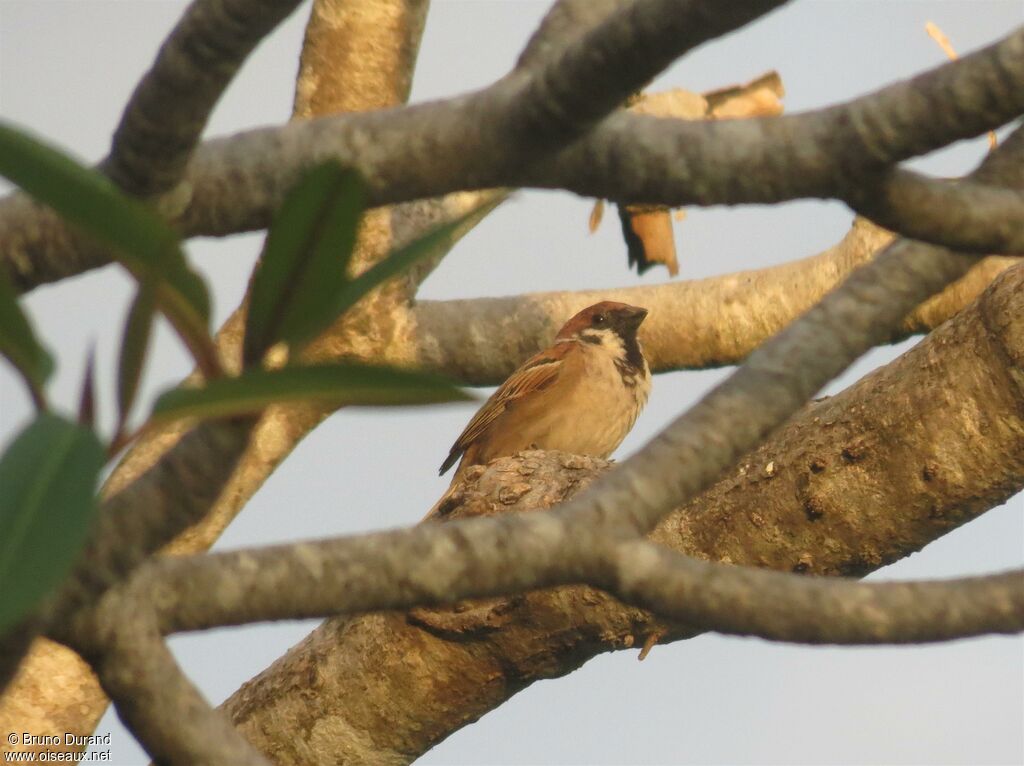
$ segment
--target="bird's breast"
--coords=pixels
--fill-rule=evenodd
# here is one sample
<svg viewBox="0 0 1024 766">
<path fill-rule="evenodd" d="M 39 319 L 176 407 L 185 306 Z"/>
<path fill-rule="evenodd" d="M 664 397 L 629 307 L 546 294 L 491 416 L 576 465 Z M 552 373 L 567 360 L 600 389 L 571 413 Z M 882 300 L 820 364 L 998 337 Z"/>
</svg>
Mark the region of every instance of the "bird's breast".
<svg viewBox="0 0 1024 766">
<path fill-rule="evenodd" d="M 632 427 L 649 394 L 651 377 L 646 369 L 637 369 L 597 349 L 592 354 L 585 348 L 584 363 L 585 374 L 579 377 L 572 391 L 567 391 L 567 400 L 563 412 L 552 412 L 546 425 L 548 430 L 543 448 L 561 450 L 574 453 L 606 458 L 616 449 Z"/>
<path fill-rule="evenodd" d="M 649 394 L 650 376 L 647 368 L 624 367 L 617 356 L 597 347 L 584 345 L 581 356 L 571 360 L 572 368 L 565 371 L 554 385 L 539 394 L 515 403 L 495 423 L 485 436 L 466 451 L 472 464 L 487 462 L 495 457 L 534 448 L 607 458 L 616 449 L 632 427 Z"/>
</svg>

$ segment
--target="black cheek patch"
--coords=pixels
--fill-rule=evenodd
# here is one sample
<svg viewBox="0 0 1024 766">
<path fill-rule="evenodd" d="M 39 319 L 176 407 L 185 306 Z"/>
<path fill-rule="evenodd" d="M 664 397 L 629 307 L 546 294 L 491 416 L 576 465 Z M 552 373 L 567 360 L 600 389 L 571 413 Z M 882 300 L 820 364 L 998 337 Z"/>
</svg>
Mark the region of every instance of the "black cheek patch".
<svg viewBox="0 0 1024 766">
<path fill-rule="evenodd" d="M 629 365 L 637 370 L 643 369 L 644 359 L 635 332 L 628 337 L 623 338 L 626 355 L 626 360 Z"/>
</svg>

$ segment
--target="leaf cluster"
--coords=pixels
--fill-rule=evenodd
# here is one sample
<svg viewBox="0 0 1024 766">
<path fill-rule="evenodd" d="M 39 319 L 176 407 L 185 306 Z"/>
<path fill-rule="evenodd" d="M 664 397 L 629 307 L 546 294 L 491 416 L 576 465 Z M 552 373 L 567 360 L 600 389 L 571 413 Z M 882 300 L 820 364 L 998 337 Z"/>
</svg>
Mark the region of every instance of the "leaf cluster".
<svg viewBox="0 0 1024 766">
<path fill-rule="evenodd" d="M 349 274 L 365 197 L 359 175 L 331 161 L 311 168 L 288 194 L 269 232 L 265 252 L 252 281 L 240 375 L 226 376 L 210 332 L 210 291 L 203 277 L 190 265 L 178 233 L 148 205 L 121 192 L 107 177 L 16 128 L 0 123 L 0 174 L 107 248 L 138 284 L 127 313 L 116 371 L 117 424 L 112 435 L 105 439 L 96 428 L 95 371 L 91 352 L 84 372 L 77 419 L 52 412 L 45 386 L 56 367 L 5 274 L 0 270 L 0 352 L 20 375 L 35 405 L 36 415 L 0 456 L 0 629 L 0 635 L 33 615 L 70 570 L 85 545 L 97 506 L 96 489 L 103 466 L 145 429 L 170 420 L 228 418 L 255 413 L 274 403 L 303 400 L 329 407 L 426 404 L 471 398 L 449 380 L 419 371 L 353 364 L 303 364 L 302 349 L 369 292 L 432 253 L 459 228 L 487 211 L 477 210 L 400 249 L 356 277 Z M 141 426 L 129 429 L 157 313 L 164 315 L 189 350 L 201 374 L 201 384 L 174 388 L 157 396 Z M 284 345 L 289 363 L 275 369 L 265 366 L 268 350 Z"/>
</svg>

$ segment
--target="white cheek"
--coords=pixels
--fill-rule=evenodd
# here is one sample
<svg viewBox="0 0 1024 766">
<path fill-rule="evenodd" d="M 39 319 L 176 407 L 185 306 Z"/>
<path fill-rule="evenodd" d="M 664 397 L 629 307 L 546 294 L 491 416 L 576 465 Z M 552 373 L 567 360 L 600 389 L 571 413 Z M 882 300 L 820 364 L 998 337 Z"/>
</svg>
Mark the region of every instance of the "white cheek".
<svg viewBox="0 0 1024 766">
<path fill-rule="evenodd" d="M 601 347 L 608 353 L 617 358 L 621 358 L 625 353 L 625 349 L 622 341 L 618 334 L 610 330 L 603 330 L 587 329 L 580 334 L 589 345 L 596 345 Z"/>
<path fill-rule="evenodd" d="M 625 356 L 625 348 L 623 342 L 616 333 L 603 333 L 601 340 L 603 346 L 611 352 L 618 358 Z"/>
</svg>

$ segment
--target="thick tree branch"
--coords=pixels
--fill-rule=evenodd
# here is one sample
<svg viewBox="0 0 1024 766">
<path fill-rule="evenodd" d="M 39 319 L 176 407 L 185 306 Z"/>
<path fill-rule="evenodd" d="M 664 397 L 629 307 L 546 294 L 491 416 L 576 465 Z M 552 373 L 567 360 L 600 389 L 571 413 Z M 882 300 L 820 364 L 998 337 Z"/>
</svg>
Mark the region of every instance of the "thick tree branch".
<svg viewBox="0 0 1024 766">
<path fill-rule="evenodd" d="M 1002 242 L 1007 248 L 999 252 L 1018 254 L 1024 241 L 1013 229 L 1019 226 L 1017 219 L 1024 204 L 1024 196 L 1019 192 L 967 181 L 940 183 L 908 171 L 897 170 L 888 175 L 887 181 L 876 186 L 865 186 L 852 190 L 843 198 L 856 210 L 882 226 L 897 226 L 904 235 L 912 238 L 937 240 L 954 249 L 978 251 L 988 251 L 977 246 L 987 240 Z M 1017 172 L 1024 172 L 1024 168 L 1017 168 Z"/>
<path fill-rule="evenodd" d="M 1019 267 L 999 280 L 976 305 L 904 356 L 837 397 L 812 405 L 767 445 L 746 459 L 738 474 L 750 486 L 737 499 L 736 479 L 720 483 L 721 494 L 705 494 L 701 500 L 719 510 L 707 528 L 718 530 L 721 518 L 775 513 L 784 518 L 794 496 L 804 498 L 798 526 L 819 527 L 832 543 L 844 541 L 834 515 L 880 504 L 888 492 L 894 504 L 927 509 L 928 531 L 914 531 L 914 540 L 927 540 L 950 527 L 949 507 L 975 506 L 959 523 L 1017 490 L 1024 478 L 1024 457 L 1008 463 L 1006 455 L 1024 455 L 1016 422 L 1021 395 L 1014 371 L 1024 360 L 1019 321 L 1024 274 Z M 526 584 L 488 580 L 476 567 L 514 570 L 496 577 L 530 577 L 530 587 L 581 577 L 593 581 L 607 571 L 607 540 L 572 537 L 571 530 L 553 533 L 545 520 L 528 534 L 516 530 L 534 519 L 501 517 L 484 523 L 492 528 L 481 533 L 488 550 L 472 549 L 470 558 L 452 562 L 451 547 L 462 547 L 475 536 L 453 525 L 431 525 L 413 530 L 188 559 L 164 560 L 146 566 L 143 603 L 158 603 L 162 630 L 193 630 L 260 619 L 319 616 L 334 611 L 361 611 L 491 594 Z M 892 551 L 875 551 L 861 567 L 828 565 L 777 548 L 778 566 L 803 571 L 825 567 L 825 574 L 859 573 L 906 553 L 907 530 L 882 530 L 872 523 L 871 534 L 891 541 Z M 655 539 L 672 547 L 694 548 L 693 530 L 684 530 L 683 542 L 671 531 L 677 521 L 660 529 Z M 985 447 L 958 443 L 977 430 L 977 420 L 1006 424 L 990 434 Z M 951 459 L 969 454 L 974 478 L 967 484 Z M 818 444 L 807 432 L 823 420 L 833 426 Z M 715 555 L 728 560 L 750 549 L 749 541 L 738 548 L 713 550 Z M 801 545 L 818 546 L 792 530 L 778 534 Z M 1005 602 L 989 605 L 995 616 L 1010 617 Z M 878 508 L 897 523 L 914 515 Z M 489 549 L 501 541 L 514 547 L 497 557 Z M 528 552 L 515 547 L 521 539 L 527 548 L 548 545 L 550 550 Z M 897 475 L 893 471 L 916 471 L 917 477 Z M 898 422 L 888 413 L 904 412 Z M 728 581 L 728 574 L 707 574 Z M 853 417 L 855 425 L 837 425 Z M 764 532 L 765 517 L 755 525 Z M 528 570 L 538 560 L 542 569 Z M 712 514 L 703 507 L 702 520 Z"/>
<path fill-rule="evenodd" d="M 628 604 L 648 608 L 660 618 L 726 634 L 751 635 L 774 640 L 820 644 L 863 644 L 935 642 L 994 633 L 1016 633 L 1024 631 L 1024 569 L 1001 574 L 944 581 L 870 583 L 809 577 L 706 562 L 684 556 L 645 540 L 616 545 L 616 573 L 609 578 L 609 591 Z"/>
<path fill-rule="evenodd" d="M 485 140 L 495 151 L 490 153 L 492 158 L 505 158 L 505 165 L 520 164 L 527 153 L 536 160 L 537 142 L 546 131 L 539 107 L 543 107 L 551 84 L 557 84 L 557 93 L 583 91 L 595 96 L 609 92 L 595 101 L 584 99 L 590 120 L 595 120 L 612 109 L 672 59 L 689 48 L 756 17 L 757 10 L 733 13 L 707 12 L 714 5 L 706 0 L 641 0 L 615 14 L 585 34 L 565 52 L 520 67 L 519 74 L 531 73 L 523 96 L 515 96 L 516 80 L 495 87 L 490 101 L 470 106 L 470 110 L 498 108 L 501 120 L 488 119 L 490 128 Z M 206 116 L 184 109 L 182 124 L 160 129 L 153 127 L 150 115 L 155 105 L 150 97 L 159 95 L 158 81 L 176 70 L 177 38 L 188 40 L 197 32 L 191 20 L 185 18 L 166 48 L 167 55 L 159 58 L 151 76 L 144 82 L 115 139 L 115 172 L 128 183 L 141 186 L 152 185 L 155 192 L 176 182 L 179 160 L 186 157 L 194 139 L 192 133 L 201 129 Z M 18 215 L 34 218 L 38 207 L 26 204 L 16 196 L 8 201 L 15 218 L 7 221 L 0 212 L 0 237 L 13 281 L 24 289 L 71 274 L 64 271 L 57 275 L 31 275 L 26 272 L 39 266 L 60 269 L 56 253 L 48 252 L 50 245 L 74 246 L 80 238 L 66 232 L 39 231 L 37 221 L 20 219 Z M 329 16 L 319 16 L 319 26 L 313 24 L 307 32 L 307 52 L 303 60 L 304 71 L 311 73 L 300 80 L 296 92 L 295 113 L 304 117 L 319 116 L 349 109 L 345 102 L 344 91 L 321 83 L 335 79 L 330 67 L 321 65 L 335 58 L 350 59 L 346 52 L 325 54 L 323 46 L 308 44 L 316 41 L 319 30 L 330 30 L 335 24 Z M 144 177 L 132 178 L 131 173 L 138 175 L 159 145 L 158 139 L 179 138 L 184 146 L 173 146 L 163 161 L 169 178 L 147 184 Z M 602 67 L 615 74 L 610 87 L 588 70 L 588 42 L 591 38 L 607 52 L 609 58 Z M 664 24 L 650 23 L 666 6 L 684 11 L 671 17 L 694 24 L 681 36 L 668 34 Z M 628 67 L 621 70 L 614 63 L 624 57 L 635 63 L 643 58 L 630 49 L 630 43 L 646 43 L 637 50 L 655 50 L 661 53 L 654 68 L 647 64 L 638 71 Z M 464 128 L 458 125 L 467 115 L 457 110 L 446 110 L 442 107 L 438 115 L 447 131 L 440 134 L 446 140 L 463 132 Z M 193 104 L 201 105 L 209 101 L 211 106 L 219 93 L 221 78 L 211 78 Z M 384 16 L 405 24 L 404 15 L 391 13 L 386 5 L 364 9 L 365 16 L 379 22 Z M 212 10 L 225 10 L 225 19 L 230 19 L 232 3 L 245 0 L 205 0 Z M 415 142 L 418 149 L 426 149 L 424 141 L 432 143 L 437 126 L 424 125 L 425 130 Z M 781 0 L 747 0 L 742 6 L 762 7 L 761 14 Z M 552 148 L 565 143 L 572 136 L 552 134 L 543 141 Z M 194 196 L 200 189 L 190 177 L 188 187 L 192 192 L 192 204 L 211 205 L 213 200 L 198 201 Z M 109 259 L 93 264 L 95 257 L 104 258 L 100 249 L 86 245 L 91 257 L 85 261 L 97 267 Z M 624 38 L 616 23 L 620 19 L 637 22 L 647 20 L 643 29 L 630 22 L 623 27 L 628 33 Z M 234 52 L 244 57 L 247 34 L 239 34 Z M 434 194 L 414 194 L 396 202 L 434 196 L 460 190 L 453 188 Z M 319 90 L 323 100 L 319 105 L 304 90 L 311 86 Z M 277 192 L 281 193 L 293 185 L 301 171 L 297 169 Z M 279 11 L 287 0 L 260 0 Z M 413 48 L 406 49 L 400 58 L 405 61 Z M 517 143 L 509 144 L 509 127 Z M 266 25 L 253 24 L 250 29 L 254 32 Z M 48 223 L 64 228 L 52 216 Z M 382 24 L 381 30 L 393 29 L 393 24 Z M 532 125 L 526 130 L 520 123 L 524 120 Z M 189 107 L 194 102 L 184 101 L 181 106 Z M 231 185 L 236 185 L 240 178 L 235 175 Z M 541 84 L 532 92 L 534 80 Z M 186 147 L 183 139 L 192 136 Z M 137 152 L 133 147 L 136 143 L 142 147 Z M 372 106 L 378 108 L 384 105 L 383 101 Z M 213 44 L 203 36 L 204 44 Z M 188 230 L 188 221 L 180 221 Z M 519 152 L 509 151 L 519 145 Z M 461 161 L 464 168 L 473 166 Z M 488 184 L 494 188 L 504 184 Z M 75 258 L 80 266 L 83 258 Z M 313 22 L 318 20 L 315 9 Z M 137 154 L 146 157 L 138 161 Z"/>
<path fill-rule="evenodd" d="M 505 127 L 516 151 L 509 159 L 517 164 L 524 158 L 536 163 L 538 151 L 563 146 L 623 103 L 681 55 L 703 43 L 739 28 L 783 4 L 787 0 L 742 0 L 725 5 L 708 0 L 637 0 L 609 15 L 591 30 L 568 43 L 563 51 L 536 65 L 536 73 L 525 80 L 521 90 L 513 96 L 505 117 Z"/>
<path fill-rule="evenodd" d="M 115 702 L 121 718 L 155 761 L 170 766 L 267 766 L 270 762 L 232 727 L 224 716 L 213 710 L 199 692 L 186 678 L 146 612 L 132 609 L 133 605 L 108 598 L 97 618 L 96 635 L 103 637 L 93 661 L 105 690 Z"/>
<path fill-rule="evenodd" d="M 525 46 L 516 64 L 516 69 L 527 69 L 536 68 L 562 54 L 567 44 L 577 39 L 587 31 L 597 27 L 622 6 L 621 0 L 556 0 Z"/>
<path fill-rule="evenodd" d="M 643 532 L 650 530 L 669 509 L 698 494 L 744 453 L 753 448 L 827 382 L 868 349 L 885 340 L 902 319 L 923 300 L 964 274 L 977 258 L 907 240 L 897 240 L 876 259 L 860 269 L 803 316 L 750 355 L 745 364 L 604 481 L 592 496 L 566 505 L 558 513 L 580 515 L 579 521 L 607 516 L 618 517 L 630 527 Z M 1024 152 L 1024 128 L 1019 129 L 983 163 L 978 172 L 996 178 L 1004 169 L 1018 167 Z"/>
<path fill-rule="evenodd" d="M 17 289 L 22 292 L 107 265 L 112 261 L 109 249 L 77 230 L 70 228 L 56 212 L 22 193 L 13 193 L 0 200 L 0 264 L 5 269 Z"/>
<path fill-rule="evenodd" d="M 440 301 L 419 301 L 413 308 L 410 341 L 418 350 L 417 365 L 442 371 L 474 385 L 494 385 L 503 380 L 519 363 L 550 342 L 566 317 L 599 300 L 618 300 L 647 307 L 651 312 L 640 332 L 645 352 L 653 370 L 700 369 L 737 363 L 812 306 L 855 269 L 873 259 L 893 236 L 863 220 L 857 220 L 841 242 L 818 255 L 768 268 L 689 281 L 609 290 L 540 293 L 506 297 Z M 887 343 L 933 329 L 970 303 L 1001 272 L 1018 261 L 1013 258 L 985 258 L 958 281 L 916 308 L 887 339 Z"/>
<path fill-rule="evenodd" d="M 585 540 L 536 533 L 540 528 L 515 519 L 498 532 L 512 539 L 530 537 L 531 556 L 522 559 L 523 548 L 513 545 L 509 560 L 493 556 L 493 549 L 463 548 L 453 527 L 329 540 L 155 562 L 133 582 L 131 593 L 139 610 L 154 612 L 162 633 L 196 630 L 261 621 L 318 618 L 380 610 L 408 609 L 578 582 L 602 587 L 628 604 L 649 609 L 657 616 L 699 629 L 792 642 L 847 644 L 912 643 L 941 641 L 992 633 L 1024 632 L 1024 570 L 962 580 L 868 584 L 832 579 L 827 580 L 699 561 L 652 542 L 605 537 L 603 529 L 589 530 Z M 455 566 L 438 570 L 440 547 L 464 554 Z M 557 568 L 537 562 L 558 558 Z"/>
<path fill-rule="evenodd" d="M 342 113 L 359 113 L 392 107 L 408 99 L 429 4 L 426 0 L 348 4 L 333 0 L 314 2 L 303 45 L 293 107 L 293 118 L 307 119 Z"/>
<path fill-rule="evenodd" d="M 665 519 L 652 536 L 657 543 L 698 558 L 820 575 L 861 576 L 913 552 L 1005 500 L 1024 485 L 1024 414 L 1018 369 L 1024 369 L 1024 331 L 1021 326 L 1024 271 L 1009 271 L 977 302 L 890 365 L 881 368 L 837 396 L 809 405 L 714 487 Z M 375 758 L 404 763 L 535 680 L 569 673 L 598 652 L 641 645 L 652 635 L 668 640 L 694 632 L 664 623 L 586 588 L 560 588 L 524 596 L 464 603 L 455 608 L 331 620 L 239 692 L 226 705 L 254 743 L 280 742 L 300 730 L 309 734 L 279 757 L 286 763 L 304 763 L 372 746 Z M 545 453 L 529 453 L 475 470 L 455 502 L 454 514 L 492 514 L 552 506 L 585 486 L 601 472 L 603 461 Z M 423 559 L 424 546 L 406 564 L 414 565 L 420 597 L 438 597 L 440 584 L 452 572 L 451 550 L 473 544 L 468 524 L 454 525 L 446 563 Z M 196 590 L 220 587 L 224 603 L 242 605 L 241 584 L 228 573 L 255 580 L 257 566 L 269 579 L 282 576 L 269 562 L 238 556 L 239 569 L 226 570 Z M 225 614 L 216 597 L 197 594 L 211 611 L 190 611 L 187 590 L 178 617 L 196 627 Z M 474 582 L 484 557 L 466 556 L 463 577 L 449 581 L 462 590 Z M 564 549 L 570 555 L 582 530 L 577 524 L 565 530 Z M 800 625 L 805 639 L 816 628 L 823 637 L 826 626 Z M 500 516 L 508 533 L 521 520 Z M 409 672 L 382 674 L 381 667 L 407 667 Z M 502 546 L 522 539 L 518 532 L 501 538 Z M 312 575 L 316 558 L 303 556 Z M 358 693 L 362 704 L 355 711 L 350 700 Z M 532 537 L 531 544 L 548 544 L 547 537 Z M 986 440 L 975 438 L 986 423 Z M 333 583 L 332 567 L 322 576 Z M 305 587 L 292 600 L 302 603 Z"/>
<path fill-rule="evenodd" d="M 370 572 L 363 566 L 359 584 L 388 604 L 387 597 L 442 598 L 446 588 L 471 579 L 476 593 L 529 588 L 528 570 L 541 582 L 582 580 L 577 562 L 558 557 L 561 549 L 576 540 L 585 549 L 601 549 L 602 533 L 629 535 L 651 530 L 670 508 L 696 495 L 800 406 L 814 391 L 867 348 L 881 340 L 924 297 L 965 272 L 974 258 L 904 240 L 887 248 L 880 258 L 859 270 L 807 314 L 753 354 L 740 370 L 638 453 L 576 497 L 540 517 L 478 519 L 446 529 L 391 533 Z M 333 753 L 346 752 L 352 730 L 366 731 L 325 700 L 326 708 L 298 711 L 282 693 L 294 685 L 283 678 L 312 661 L 365 688 L 369 684 L 360 667 L 337 667 L 339 632 L 365 655 L 368 645 L 408 633 L 398 620 L 387 617 L 328 623 L 228 705 L 253 742 L 278 742 L 263 711 L 278 725 L 309 732 L 314 738 L 317 718 L 331 719 L 331 736 L 319 743 Z M 493 687 L 473 695 L 465 688 L 461 712 L 452 712 L 451 700 L 426 723 L 427 713 L 410 701 L 396 716 L 410 715 L 416 730 L 392 726 L 386 732 L 374 731 L 375 743 L 392 761 L 421 751 L 505 697 Z M 890 560 L 877 554 L 834 562 L 848 551 L 832 542 L 796 562 L 805 570 L 832 564 L 850 570 Z M 977 173 L 982 179 L 1000 178 L 1018 162 L 1022 144 L 1020 130 Z M 423 688 L 418 695 L 394 688 L 395 678 L 376 684 L 392 705 L 397 694 L 420 700 L 433 693 Z M 472 661 L 472 653 L 460 649 L 460 660 L 451 657 L 444 646 L 435 645 L 422 651 L 444 656 L 457 667 Z M 352 597 L 369 609 L 374 605 L 361 592 Z M 647 624 L 646 631 L 658 637 L 667 628 Z M 889 551 L 907 542 L 898 535 L 889 542 Z M 372 715 L 373 701 L 362 695 L 368 709 L 356 715 Z M 569 663 L 575 668 L 581 655 L 571 652 Z M 808 521 L 820 514 L 812 501 Z M 976 512 L 980 503 L 973 497 L 967 506 Z M 645 623 L 642 617 L 629 617 L 627 624 Z M 377 548 L 383 537 L 374 535 L 370 547 Z M 531 613 L 533 628 L 544 620 Z M 366 551 L 349 551 L 357 561 Z M 419 683 L 403 675 L 402 685 Z M 999 485 L 997 494 L 1012 487 Z M 492 658 L 500 666 L 508 661 Z"/>
<path fill-rule="evenodd" d="M 1002 125 L 1024 111 L 1024 28 L 987 49 L 850 103 L 803 115 L 756 120 L 698 123 L 656 119 L 620 112 L 595 125 L 587 135 L 541 163 L 509 163 L 507 116 L 513 111 L 530 109 L 514 96 L 521 91 L 518 78 L 506 79 L 477 94 L 379 113 L 339 116 L 245 133 L 202 145 L 186 174 L 193 198 L 178 222 L 186 236 L 231 234 L 266 227 L 285 190 L 313 163 L 330 156 L 359 169 L 369 182 L 371 204 L 379 205 L 444 194 L 457 190 L 517 186 L 560 188 L 596 197 L 677 205 L 783 201 L 803 197 L 852 197 L 860 186 L 883 198 L 889 179 L 878 175 L 892 164 Z M 53 261 L 45 255 L 52 241 L 68 246 L 67 235 L 40 228 L 31 208 L 12 199 L 0 205 L 0 237 L 16 283 L 24 290 L 68 273 L 28 273 L 35 261 Z M 952 244 L 983 252 L 1020 252 L 1023 226 L 1015 226 L 1007 237 L 1003 230 L 960 232 Z M 899 229 L 908 216 L 892 210 L 892 227 Z M 941 242 L 943 232 L 915 231 Z"/>
<path fill-rule="evenodd" d="M 1000 42 L 959 61 L 970 65 L 961 69 L 946 65 L 841 105 L 800 115 L 756 120 L 715 123 L 678 123 L 619 113 L 605 121 L 585 140 L 576 143 L 542 168 L 530 168 L 521 185 L 537 185 L 536 170 L 548 172 L 552 183 L 538 183 L 602 197 L 590 185 L 603 186 L 609 172 L 617 172 L 625 201 L 656 201 L 673 205 L 780 201 L 801 196 L 853 196 L 857 187 L 875 188 L 874 176 L 901 161 L 937 148 L 935 144 L 981 135 L 980 123 L 992 118 L 1009 122 L 1022 112 L 1018 87 L 1024 76 L 1024 31 L 1023 27 Z M 976 243 L 974 250 L 1000 250 Z"/>
<path fill-rule="evenodd" d="M 301 0 L 195 0 L 163 44 L 152 66 L 135 89 L 113 137 L 111 153 L 101 166 L 117 184 L 134 196 L 151 197 L 170 191 L 178 182 L 213 108 L 247 56 L 264 37 L 296 8 Z"/>
<path fill-rule="evenodd" d="M 508 108 L 499 99 L 502 83 L 475 95 L 378 114 L 331 118 L 300 125 L 254 131 L 203 145 L 192 168 L 196 199 L 211 200 L 210 206 L 191 206 L 181 221 L 186 232 L 216 235 L 263 227 L 280 201 L 279 192 L 308 163 L 330 156 L 357 167 L 369 181 L 373 204 L 446 193 L 456 188 L 484 188 L 510 185 L 565 189 L 590 196 L 674 205 L 761 203 L 808 197 L 843 196 L 860 184 L 880 192 L 877 174 L 889 165 L 1001 125 L 1024 112 L 1024 89 L 1013 85 L 1024 81 L 1024 33 L 1023 29 L 988 49 L 846 104 L 797 116 L 708 122 L 667 120 L 620 112 L 605 119 L 582 138 L 542 163 L 519 165 L 510 176 L 501 166 L 507 136 L 496 137 Z M 979 232 L 973 250 L 1011 253 L 1023 249 L 1016 234 L 1010 242 Z M 929 110 L 955 94 L 970 93 L 942 113 L 957 119 L 929 120 Z M 229 175 L 246 179 L 244 195 L 232 199 L 225 194 Z M 905 126 L 898 134 L 886 132 L 892 123 Z"/>
</svg>

